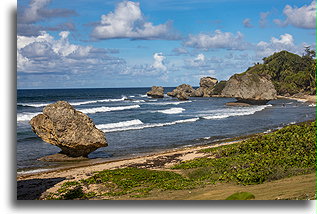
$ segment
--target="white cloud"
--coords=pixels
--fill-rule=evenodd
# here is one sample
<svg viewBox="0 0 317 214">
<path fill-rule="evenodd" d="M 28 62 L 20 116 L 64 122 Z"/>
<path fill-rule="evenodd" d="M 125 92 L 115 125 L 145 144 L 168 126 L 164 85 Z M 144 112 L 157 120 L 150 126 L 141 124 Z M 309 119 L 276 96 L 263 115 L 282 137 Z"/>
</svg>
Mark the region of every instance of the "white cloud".
<svg viewBox="0 0 317 214">
<path fill-rule="evenodd" d="M 283 11 L 283 14 L 287 17 L 284 21 L 279 19 L 275 19 L 274 21 L 277 25 L 282 26 L 292 25 L 299 28 L 311 29 L 315 29 L 316 25 L 316 14 L 315 1 L 312 1 L 310 5 L 305 5 L 299 8 L 290 6 L 291 5 L 286 5 Z"/>
<path fill-rule="evenodd" d="M 165 55 L 164 57 L 162 53 L 154 53 L 153 57 L 154 59 L 153 68 L 164 71 L 168 70 L 166 69 L 168 68 L 164 65 Z"/>
<path fill-rule="evenodd" d="M 201 33 L 197 35 L 189 35 L 189 38 L 184 43 L 185 46 L 191 47 L 204 50 L 217 49 L 241 50 L 243 50 L 247 48 L 247 43 L 244 41 L 242 33 L 238 32 L 235 36 L 230 32 L 223 32 L 220 30 L 215 30 L 214 34 L 212 35 L 205 34 Z"/>
<path fill-rule="evenodd" d="M 257 44 L 255 48 L 256 50 L 256 57 L 266 57 L 276 52 L 283 51 L 281 50 L 286 50 L 297 54 L 301 54 L 303 52 L 304 48 L 308 44 L 304 43 L 296 46 L 293 36 L 290 34 L 285 33 L 285 34 L 279 36 L 279 38 L 272 37 L 270 41 L 269 42 L 261 41 Z"/>
<path fill-rule="evenodd" d="M 107 14 L 101 16 L 100 25 L 96 26 L 92 32 L 92 36 L 96 39 L 107 39 L 120 38 L 143 39 L 176 39 L 175 35 L 173 35 L 170 21 L 164 24 L 154 25 L 150 22 L 147 22 L 140 8 L 140 4 L 138 2 L 124 1 L 118 4 L 114 11 Z"/>
<path fill-rule="evenodd" d="M 248 28 L 252 28 L 253 26 L 251 23 L 251 19 L 249 18 L 247 18 L 243 20 L 243 23 L 244 27 Z"/>
<path fill-rule="evenodd" d="M 29 73 L 70 73 L 93 72 L 99 69 L 100 71 L 108 69 L 113 71 L 112 67 L 115 66 L 119 67 L 126 62 L 121 59 L 108 56 L 104 53 L 108 52 L 104 49 L 97 49 L 90 46 L 84 46 L 72 44 L 68 41 L 69 32 L 65 31 L 59 33 L 60 38 L 56 39 L 43 30 L 40 35 L 36 37 L 34 36 L 29 37 L 25 36 L 17 36 L 17 64 L 18 72 Z"/>
<path fill-rule="evenodd" d="M 66 17 L 71 16 L 76 14 L 73 10 L 61 9 L 49 9 L 47 8 L 51 1 L 52 0 L 31 0 L 29 6 L 22 11 L 18 11 L 18 23 L 26 23 L 24 24 L 30 23 L 34 23 L 48 18 L 55 17 Z"/>
</svg>

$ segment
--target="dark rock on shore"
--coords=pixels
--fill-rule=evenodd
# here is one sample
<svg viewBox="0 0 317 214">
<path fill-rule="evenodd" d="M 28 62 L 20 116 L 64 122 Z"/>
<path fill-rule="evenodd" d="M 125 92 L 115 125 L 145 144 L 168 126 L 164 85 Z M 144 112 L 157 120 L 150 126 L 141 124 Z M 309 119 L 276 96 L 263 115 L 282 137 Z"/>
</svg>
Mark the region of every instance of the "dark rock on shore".
<svg viewBox="0 0 317 214">
<path fill-rule="evenodd" d="M 94 123 L 88 116 L 81 112 L 76 110 L 68 103 L 64 101 L 60 101 L 46 106 L 43 110 L 43 114 L 40 114 L 32 118 L 30 122 L 33 131 L 44 141 L 53 145 L 55 145 L 61 148 L 61 153 L 71 157 L 81 157 L 79 156 L 87 157 L 89 153 L 90 153 L 101 147 L 107 146 L 107 144 L 104 133 L 95 127 Z"/>
<path fill-rule="evenodd" d="M 234 97 L 240 102 L 247 103 L 253 105 L 260 105 L 265 104 L 269 101 L 277 98 L 277 93 L 273 84 L 269 76 L 265 75 L 261 75 L 257 73 L 245 72 L 245 73 L 233 75 L 227 82 L 223 90 L 222 91 L 222 95 L 226 97 Z"/>
<path fill-rule="evenodd" d="M 152 86 L 151 90 L 148 93 L 147 91 L 147 95 L 153 98 L 163 98 L 164 96 L 164 88 L 160 86 Z"/>
<path fill-rule="evenodd" d="M 242 102 L 236 101 L 238 102 L 230 102 L 226 103 L 227 106 L 231 106 L 242 107 L 246 107 L 250 106 L 250 104 Z"/>
</svg>

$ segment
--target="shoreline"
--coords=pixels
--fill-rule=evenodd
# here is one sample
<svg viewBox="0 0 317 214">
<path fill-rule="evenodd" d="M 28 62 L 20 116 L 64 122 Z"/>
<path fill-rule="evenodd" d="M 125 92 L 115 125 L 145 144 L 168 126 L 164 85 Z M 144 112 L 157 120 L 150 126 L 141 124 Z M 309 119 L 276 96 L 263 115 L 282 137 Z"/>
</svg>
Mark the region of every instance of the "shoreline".
<svg viewBox="0 0 317 214">
<path fill-rule="evenodd" d="M 298 96 L 293 97 L 295 96 L 277 96 L 278 99 L 286 99 L 295 100 L 299 102 L 306 102 L 312 104 L 316 104 L 316 95 L 304 95 L 300 96 L 296 97 Z"/>
<path fill-rule="evenodd" d="M 129 167 L 142 168 L 154 170 L 163 170 L 168 171 L 170 167 L 180 162 L 204 157 L 209 155 L 199 151 L 203 149 L 213 148 L 225 145 L 236 144 L 253 137 L 267 134 L 264 132 L 220 140 L 215 142 L 207 143 L 203 145 L 188 146 L 186 147 L 167 150 L 143 156 L 133 157 L 124 159 L 92 164 L 83 166 L 76 166 L 58 169 L 31 174 L 17 175 L 17 200 L 31 200 L 40 199 L 50 193 L 54 193 L 66 182 L 77 182 L 83 179 L 86 179 L 90 177 L 97 171 Z M 300 122 L 299 124 L 304 122 Z M 276 129 L 272 131 L 278 130 Z"/>
</svg>

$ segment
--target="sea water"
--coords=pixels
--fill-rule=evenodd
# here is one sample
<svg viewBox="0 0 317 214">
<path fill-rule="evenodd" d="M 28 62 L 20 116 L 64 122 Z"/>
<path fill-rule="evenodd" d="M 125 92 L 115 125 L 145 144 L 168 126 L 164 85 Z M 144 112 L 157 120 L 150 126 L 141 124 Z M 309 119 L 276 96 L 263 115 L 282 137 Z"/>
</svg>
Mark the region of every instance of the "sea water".
<svg viewBox="0 0 317 214">
<path fill-rule="evenodd" d="M 211 142 L 226 138 L 268 131 L 290 124 L 315 119 L 315 106 L 293 100 L 281 99 L 271 101 L 266 105 L 243 107 L 226 106 L 225 103 L 236 101 L 232 98 L 206 98 L 194 97 L 187 101 L 182 101 L 166 96 L 160 99 L 147 98 L 146 93 L 151 88 L 118 88 L 114 89 L 55 89 L 17 90 L 17 167 L 18 173 L 24 173 L 42 171 L 48 168 L 64 166 L 66 163 L 40 161 L 39 158 L 59 152 L 59 148 L 44 142 L 32 131 L 29 120 L 41 112 L 46 105 L 60 100 L 67 101 L 78 110 L 88 115 L 94 122 L 97 128 L 104 132 L 109 146 L 100 148 L 89 155 L 92 160 L 104 161 L 129 157 L 170 149 Z M 174 88 L 165 88 L 166 93 Z"/>
</svg>

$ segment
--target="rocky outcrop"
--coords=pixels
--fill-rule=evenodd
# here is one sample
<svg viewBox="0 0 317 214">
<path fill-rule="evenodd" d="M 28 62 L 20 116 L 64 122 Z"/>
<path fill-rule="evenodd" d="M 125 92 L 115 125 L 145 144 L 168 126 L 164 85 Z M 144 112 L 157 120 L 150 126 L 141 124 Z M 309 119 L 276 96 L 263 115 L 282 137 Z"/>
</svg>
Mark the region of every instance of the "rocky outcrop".
<svg viewBox="0 0 317 214">
<path fill-rule="evenodd" d="M 164 96 L 164 88 L 160 86 L 152 86 L 151 90 L 148 93 L 147 91 L 147 95 L 153 98 L 163 98 Z"/>
<path fill-rule="evenodd" d="M 188 100 L 188 98 L 195 90 L 190 85 L 186 84 L 184 84 L 177 86 L 172 92 L 168 92 L 167 95 L 172 97 L 176 97 L 180 99 L 182 99 L 186 97 L 187 97 Z"/>
<path fill-rule="evenodd" d="M 188 94 L 186 92 L 182 91 L 181 90 L 178 94 L 177 92 L 176 98 L 178 98 L 178 100 L 184 100 L 182 101 L 187 100 L 190 98 L 188 98 Z"/>
<path fill-rule="evenodd" d="M 225 80 L 218 82 L 212 89 L 211 93 L 210 91 L 210 96 L 221 96 L 222 92 L 222 91 L 224 88 L 227 82 L 228 81 L 223 81 Z"/>
<path fill-rule="evenodd" d="M 200 80 L 200 87 L 194 91 L 191 95 L 191 96 L 196 97 L 210 97 L 212 94 L 214 87 L 217 85 L 218 81 L 216 78 L 210 77 L 202 77 Z"/>
<path fill-rule="evenodd" d="M 200 80 L 200 87 L 203 88 L 213 88 L 218 82 L 219 81 L 215 78 L 211 77 L 202 77 Z"/>
<path fill-rule="evenodd" d="M 61 148 L 61 153 L 71 157 L 81 157 L 79 156 L 87 157 L 89 153 L 90 153 L 101 147 L 107 146 L 107 144 L 104 133 L 95 127 L 94 123 L 88 116 L 81 112 L 76 110 L 68 103 L 64 101 L 59 101 L 55 103 L 48 105 L 43 109 L 43 113 L 36 116 L 31 119 L 30 124 L 32 126 L 32 130 L 44 141 Z"/>
<path fill-rule="evenodd" d="M 222 91 L 221 95 L 227 97 L 234 97 L 240 102 L 251 104 L 265 104 L 269 101 L 277 98 L 277 93 L 273 84 L 269 76 L 265 75 L 261 75 L 257 73 L 245 72 L 245 73 L 233 75 L 227 82 L 223 90 Z"/>
</svg>

